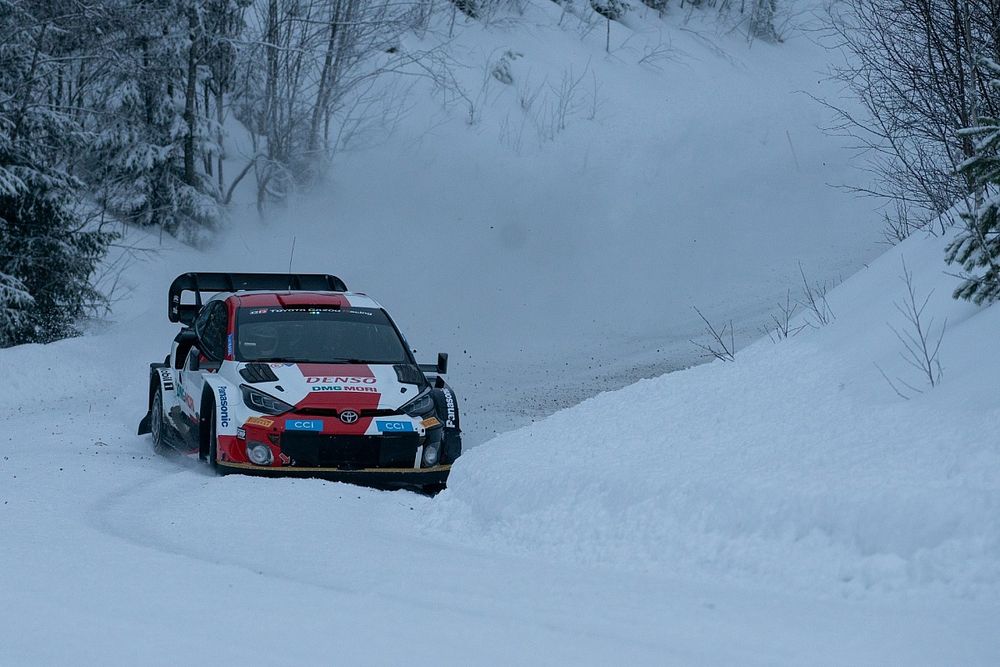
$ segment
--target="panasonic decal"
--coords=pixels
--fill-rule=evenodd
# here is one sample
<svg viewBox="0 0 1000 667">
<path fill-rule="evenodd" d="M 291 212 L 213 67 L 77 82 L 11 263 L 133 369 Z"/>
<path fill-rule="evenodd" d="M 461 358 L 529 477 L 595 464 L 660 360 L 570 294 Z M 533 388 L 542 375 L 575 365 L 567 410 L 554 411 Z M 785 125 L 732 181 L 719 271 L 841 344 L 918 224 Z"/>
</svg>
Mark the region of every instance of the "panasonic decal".
<svg viewBox="0 0 1000 667">
<path fill-rule="evenodd" d="M 446 410 L 447 412 L 446 427 L 453 428 L 455 427 L 456 412 L 454 398 L 450 389 L 444 387 L 443 392 L 445 398 Z"/>
<path fill-rule="evenodd" d="M 220 386 L 218 390 L 220 402 L 219 409 L 220 424 L 224 428 L 228 428 L 229 424 L 229 414 L 228 399 L 226 389 L 224 386 Z"/>
</svg>

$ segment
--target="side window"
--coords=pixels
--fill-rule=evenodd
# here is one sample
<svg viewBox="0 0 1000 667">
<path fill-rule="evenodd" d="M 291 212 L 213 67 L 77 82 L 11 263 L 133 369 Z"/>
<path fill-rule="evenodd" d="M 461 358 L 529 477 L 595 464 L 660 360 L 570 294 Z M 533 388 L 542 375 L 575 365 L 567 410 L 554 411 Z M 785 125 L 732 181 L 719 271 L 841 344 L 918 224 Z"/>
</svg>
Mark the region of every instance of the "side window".
<svg viewBox="0 0 1000 667">
<path fill-rule="evenodd" d="M 210 313 L 212 309 L 212 303 L 209 303 L 199 311 L 194 323 L 194 330 L 197 332 L 202 332 L 206 331 L 206 324 Z"/>
<path fill-rule="evenodd" d="M 227 316 L 227 311 L 222 301 L 216 301 L 209 304 L 207 311 L 207 317 L 200 330 L 200 334 L 207 349 L 203 351 L 206 355 L 216 360 L 221 360 L 226 356 Z"/>
</svg>

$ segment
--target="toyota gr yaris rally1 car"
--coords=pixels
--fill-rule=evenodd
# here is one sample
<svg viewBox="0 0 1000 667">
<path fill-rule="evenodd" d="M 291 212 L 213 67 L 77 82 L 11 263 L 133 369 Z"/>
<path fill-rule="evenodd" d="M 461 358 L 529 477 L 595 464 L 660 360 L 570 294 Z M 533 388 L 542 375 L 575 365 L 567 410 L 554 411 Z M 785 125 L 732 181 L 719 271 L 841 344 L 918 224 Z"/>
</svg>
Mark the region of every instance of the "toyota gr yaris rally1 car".
<svg viewBox="0 0 1000 667">
<path fill-rule="evenodd" d="M 187 273 L 176 278 L 169 289 L 169 320 L 183 324 L 164 363 L 150 364 L 148 412 L 139 425 L 139 434 L 151 433 L 156 449 L 170 447 L 205 460 L 220 473 L 316 477 L 379 486 L 444 487 L 452 464 L 462 451 L 457 397 L 441 376 L 447 371 L 447 355 L 440 354 L 435 365 L 419 365 L 387 312 L 367 295 L 349 292 L 341 279 L 330 275 Z"/>
</svg>

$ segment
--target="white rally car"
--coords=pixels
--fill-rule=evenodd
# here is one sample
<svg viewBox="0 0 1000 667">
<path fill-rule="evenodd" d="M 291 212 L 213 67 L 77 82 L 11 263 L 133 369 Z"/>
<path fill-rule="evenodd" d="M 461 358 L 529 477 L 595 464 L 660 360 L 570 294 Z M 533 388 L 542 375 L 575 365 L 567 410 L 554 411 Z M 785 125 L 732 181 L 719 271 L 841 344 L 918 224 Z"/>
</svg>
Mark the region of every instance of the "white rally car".
<svg viewBox="0 0 1000 667">
<path fill-rule="evenodd" d="M 165 362 L 150 364 L 148 412 L 139 425 L 139 434 L 151 433 L 156 449 L 173 448 L 205 460 L 220 473 L 319 477 L 383 487 L 443 488 L 454 460 L 462 453 L 457 397 L 441 376 L 447 371 L 447 355 L 440 354 L 435 365 L 419 365 L 387 312 L 367 295 L 349 292 L 338 277 L 313 274 L 259 274 L 185 273 L 174 280 L 169 291 L 169 319 L 183 325 Z"/>
</svg>

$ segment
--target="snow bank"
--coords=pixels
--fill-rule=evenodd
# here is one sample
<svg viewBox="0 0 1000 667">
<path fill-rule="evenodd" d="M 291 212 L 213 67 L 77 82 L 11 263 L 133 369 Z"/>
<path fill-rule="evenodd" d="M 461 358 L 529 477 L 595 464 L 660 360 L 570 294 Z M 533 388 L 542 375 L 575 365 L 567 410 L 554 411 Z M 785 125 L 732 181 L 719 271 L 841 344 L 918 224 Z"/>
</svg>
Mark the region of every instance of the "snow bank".
<svg viewBox="0 0 1000 667">
<path fill-rule="evenodd" d="M 699 577 L 744 579 L 763 584 L 851 594 L 937 590 L 960 596 L 994 596 L 1000 589 L 1000 401 L 996 388 L 1000 360 L 987 351 L 1000 325 L 1000 308 L 979 310 L 949 298 L 955 279 L 944 273 L 941 238 L 913 238 L 897 247 L 829 294 L 835 322 L 776 344 L 764 340 L 739 353 L 735 363 L 716 362 L 605 393 L 526 428 L 505 434 L 462 457 L 453 474 L 450 489 L 440 497 L 442 527 L 471 531 L 502 549 L 540 550 L 558 559 Z M 925 315 L 949 322 L 942 346 L 943 384 L 905 401 L 898 397 L 874 365 L 920 389 L 921 378 L 898 357 L 901 347 L 888 325 L 905 327 L 892 303 L 904 299 L 901 262 L 905 256 L 919 295 L 934 291 Z"/>
</svg>

